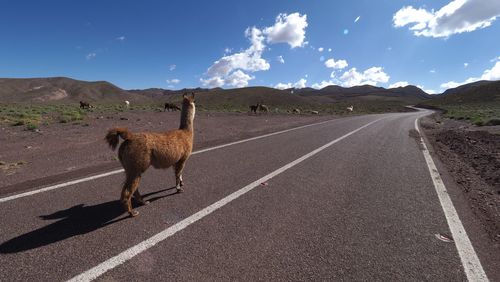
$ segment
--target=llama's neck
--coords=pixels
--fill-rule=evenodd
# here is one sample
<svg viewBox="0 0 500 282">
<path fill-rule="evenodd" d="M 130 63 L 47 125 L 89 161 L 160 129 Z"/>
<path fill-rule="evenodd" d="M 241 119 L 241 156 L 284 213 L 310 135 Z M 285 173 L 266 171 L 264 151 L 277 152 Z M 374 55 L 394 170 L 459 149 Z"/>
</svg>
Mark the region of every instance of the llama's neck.
<svg viewBox="0 0 500 282">
<path fill-rule="evenodd" d="M 193 124 L 195 112 L 195 109 L 190 107 L 186 105 L 183 105 L 181 113 L 181 118 L 180 125 L 179 129 L 188 131 L 193 132 Z"/>
</svg>

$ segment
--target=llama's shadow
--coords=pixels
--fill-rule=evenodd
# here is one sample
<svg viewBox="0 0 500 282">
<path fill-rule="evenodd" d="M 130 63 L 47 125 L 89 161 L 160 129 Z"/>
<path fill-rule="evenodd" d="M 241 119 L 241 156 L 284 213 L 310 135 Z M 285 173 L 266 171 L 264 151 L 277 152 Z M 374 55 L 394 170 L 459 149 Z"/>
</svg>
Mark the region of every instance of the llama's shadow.
<svg viewBox="0 0 500 282">
<path fill-rule="evenodd" d="M 37 248 L 68 239 L 74 236 L 89 233 L 108 225 L 127 219 L 130 216 L 124 212 L 123 205 L 119 200 L 115 200 L 91 206 L 86 206 L 82 204 L 47 215 L 39 216 L 45 220 L 51 220 L 60 219 L 60 220 L 35 230 L 16 237 L 5 242 L 0 245 L 0 253 L 16 253 Z M 142 195 L 148 200 L 147 197 L 164 191 L 171 190 L 173 187 Z M 161 198 L 167 197 L 176 193 L 171 193 L 165 196 L 157 197 L 150 199 L 150 201 L 155 201 Z"/>
</svg>

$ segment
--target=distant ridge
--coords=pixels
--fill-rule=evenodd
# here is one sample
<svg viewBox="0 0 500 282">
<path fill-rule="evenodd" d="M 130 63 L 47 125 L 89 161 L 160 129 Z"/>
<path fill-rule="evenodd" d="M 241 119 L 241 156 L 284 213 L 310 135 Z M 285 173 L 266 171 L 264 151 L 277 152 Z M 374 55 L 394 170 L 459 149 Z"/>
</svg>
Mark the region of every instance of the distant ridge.
<svg viewBox="0 0 500 282">
<path fill-rule="evenodd" d="M 455 88 L 448 89 L 443 93 L 439 95 L 434 95 L 434 100 L 426 102 L 423 104 L 436 105 L 448 105 L 471 104 L 481 104 L 485 103 L 491 105 L 495 104 L 500 106 L 500 80 L 496 81 L 479 81 L 459 86 Z"/>
<path fill-rule="evenodd" d="M 146 100 L 145 96 L 126 91 L 106 81 L 96 81 L 90 82 L 86 81 L 82 81 L 64 77 L 52 77 L 50 78 L 0 78 L 0 98 L 2 102 L 66 102 L 83 100 L 90 101 L 109 101 L 120 100 L 141 101 Z"/>
<path fill-rule="evenodd" d="M 431 99 L 435 95 L 429 95 L 416 86 L 408 86 L 388 89 L 369 85 L 354 86 L 349 88 L 333 85 L 320 89 L 307 88 L 297 89 L 293 88 L 281 90 L 267 87 L 250 87 L 230 89 L 215 88 L 211 89 L 203 88 L 192 88 L 175 90 L 156 88 L 124 90 L 106 81 L 84 81 L 63 77 L 52 77 L 48 78 L 0 78 L 0 102 L 9 103 L 38 102 L 51 102 L 70 103 L 82 100 L 93 102 L 113 102 L 127 100 L 141 103 L 167 101 L 176 101 L 183 92 L 197 92 L 197 99 L 207 106 L 226 105 L 238 105 L 242 107 L 250 104 L 254 104 L 259 102 L 274 105 L 305 106 L 312 106 L 321 104 L 342 102 L 347 103 L 361 102 L 365 103 L 373 101 L 412 104 Z"/>
</svg>

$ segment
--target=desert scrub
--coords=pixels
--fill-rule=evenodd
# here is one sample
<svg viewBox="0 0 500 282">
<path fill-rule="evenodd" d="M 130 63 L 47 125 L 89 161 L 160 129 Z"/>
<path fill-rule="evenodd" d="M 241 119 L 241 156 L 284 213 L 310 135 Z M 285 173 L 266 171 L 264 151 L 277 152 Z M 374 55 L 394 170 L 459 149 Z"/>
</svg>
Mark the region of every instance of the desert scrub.
<svg viewBox="0 0 500 282">
<path fill-rule="evenodd" d="M 38 130 L 38 124 L 30 123 L 29 122 L 26 126 L 26 130 L 35 131 L 37 128 Z"/>
<path fill-rule="evenodd" d="M 59 117 L 59 122 L 62 123 L 66 123 L 74 121 L 79 121 L 84 119 L 85 114 L 79 110 L 77 111 L 62 111 Z"/>
<path fill-rule="evenodd" d="M 462 105 L 447 105 L 442 107 L 445 111 L 444 116 L 451 119 L 461 120 L 465 120 L 477 126 L 490 125 L 496 125 L 500 119 L 500 105 L 494 104 L 490 105 L 480 104 L 482 105 L 470 104 L 466 104 Z"/>
</svg>

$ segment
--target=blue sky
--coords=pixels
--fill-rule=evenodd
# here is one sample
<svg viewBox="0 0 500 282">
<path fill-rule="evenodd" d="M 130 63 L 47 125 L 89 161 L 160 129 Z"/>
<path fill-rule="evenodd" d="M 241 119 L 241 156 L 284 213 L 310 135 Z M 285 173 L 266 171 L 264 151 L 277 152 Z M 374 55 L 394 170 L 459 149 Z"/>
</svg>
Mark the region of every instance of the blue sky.
<svg viewBox="0 0 500 282">
<path fill-rule="evenodd" d="M 271 1 L 18 1 L 0 1 L 0 77 L 36 77 L 65 76 L 83 80 L 106 80 L 126 89 L 157 87 L 165 88 L 204 87 L 220 86 L 226 88 L 261 85 L 275 87 L 320 87 L 332 84 L 347 86 L 369 84 L 386 87 L 397 85 L 415 84 L 431 92 L 441 92 L 447 88 L 481 79 L 500 80 L 500 0 L 471 0 L 405 1 L 383 0 L 335 1 L 331 0 Z"/>
</svg>

